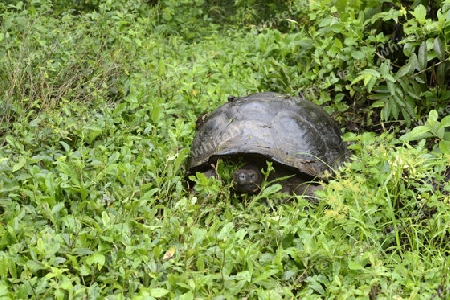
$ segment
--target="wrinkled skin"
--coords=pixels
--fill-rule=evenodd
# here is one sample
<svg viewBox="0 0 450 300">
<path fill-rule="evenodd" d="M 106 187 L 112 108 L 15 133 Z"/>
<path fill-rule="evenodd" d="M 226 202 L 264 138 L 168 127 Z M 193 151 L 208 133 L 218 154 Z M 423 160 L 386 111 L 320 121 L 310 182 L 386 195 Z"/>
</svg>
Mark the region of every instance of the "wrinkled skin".
<svg viewBox="0 0 450 300">
<path fill-rule="evenodd" d="M 279 165 L 274 165 L 275 170 L 269 175 L 267 180 L 270 182 L 282 177 L 289 177 L 285 179 L 276 181 L 274 181 L 282 186 L 280 192 L 292 195 L 302 195 L 312 199 L 316 199 L 315 191 L 319 190 L 323 187 L 321 185 L 309 183 L 311 178 L 307 179 L 296 173 Z M 261 171 L 261 167 L 256 163 L 248 163 L 234 172 L 232 177 L 233 179 L 233 187 L 235 192 L 239 194 L 257 194 L 260 190 L 264 177 Z"/>
<path fill-rule="evenodd" d="M 257 193 L 260 189 L 263 180 L 263 176 L 260 170 L 257 166 L 253 165 L 246 165 L 239 169 L 234 172 L 232 178 L 233 178 L 234 188 L 237 193 L 241 193 L 253 194 Z"/>
</svg>

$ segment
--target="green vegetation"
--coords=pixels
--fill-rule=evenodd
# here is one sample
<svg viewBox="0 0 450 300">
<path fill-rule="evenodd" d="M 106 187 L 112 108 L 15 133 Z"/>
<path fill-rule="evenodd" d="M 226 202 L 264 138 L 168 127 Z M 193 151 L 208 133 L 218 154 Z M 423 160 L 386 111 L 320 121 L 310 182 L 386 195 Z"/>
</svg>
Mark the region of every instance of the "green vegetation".
<svg viewBox="0 0 450 300">
<path fill-rule="evenodd" d="M 449 260 L 450 192 L 448 164 L 450 160 L 449 79 L 450 0 L 409 2 L 383 1 L 286 1 L 229 0 L 101 1 L 37 0 L 20 2 L 7 0 L 0 4 L 0 275 L 0 299 L 129 299 L 446 299 L 450 296 Z M 341 123 L 353 157 L 319 193 L 321 202 L 314 206 L 301 197 L 285 204 L 277 204 L 276 185 L 262 190 L 260 195 L 238 199 L 217 180 L 198 175 L 195 195 L 186 190 L 185 168 L 197 116 L 224 103 L 229 95 L 241 96 L 260 91 L 274 91 L 294 95 L 299 93 L 321 105 Z"/>
</svg>

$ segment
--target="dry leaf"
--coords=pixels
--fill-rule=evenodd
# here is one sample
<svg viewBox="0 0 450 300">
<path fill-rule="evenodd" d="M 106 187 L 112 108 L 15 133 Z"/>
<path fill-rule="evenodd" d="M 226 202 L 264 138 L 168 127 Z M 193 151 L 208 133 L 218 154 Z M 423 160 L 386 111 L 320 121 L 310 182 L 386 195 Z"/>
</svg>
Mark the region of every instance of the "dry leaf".
<svg viewBox="0 0 450 300">
<path fill-rule="evenodd" d="M 175 254 L 176 250 L 175 247 L 172 247 L 164 254 L 163 259 L 166 260 L 172 258 Z"/>
</svg>

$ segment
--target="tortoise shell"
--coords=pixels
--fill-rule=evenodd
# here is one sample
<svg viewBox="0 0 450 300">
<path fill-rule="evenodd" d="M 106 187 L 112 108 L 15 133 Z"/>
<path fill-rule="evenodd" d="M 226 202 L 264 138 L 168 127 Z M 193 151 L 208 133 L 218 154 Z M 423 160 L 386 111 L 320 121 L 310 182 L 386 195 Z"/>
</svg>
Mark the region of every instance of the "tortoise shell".
<svg viewBox="0 0 450 300">
<path fill-rule="evenodd" d="M 341 138 L 341 133 L 340 129 L 333 119 L 319 106 L 304 99 L 271 92 L 253 94 L 239 98 L 231 97 L 228 102 L 218 108 L 203 120 L 192 143 L 190 158 L 188 164 L 188 174 L 206 170 L 220 157 L 247 155 L 255 154 L 306 175 L 320 178 L 326 171 L 338 166 L 345 156 L 346 148 Z"/>
</svg>

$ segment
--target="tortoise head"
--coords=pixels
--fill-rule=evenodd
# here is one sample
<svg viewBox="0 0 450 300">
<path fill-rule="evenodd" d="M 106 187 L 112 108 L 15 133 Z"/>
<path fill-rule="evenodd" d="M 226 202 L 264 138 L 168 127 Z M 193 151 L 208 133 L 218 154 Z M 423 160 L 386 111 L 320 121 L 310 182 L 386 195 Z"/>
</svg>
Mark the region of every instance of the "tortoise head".
<svg viewBox="0 0 450 300">
<path fill-rule="evenodd" d="M 238 193 L 254 194 L 258 192 L 260 189 L 263 178 L 263 176 L 259 168 L 255 165 L 245 165 L 233 173 L 233 183 L 235 191 Z"/>
</svg>

